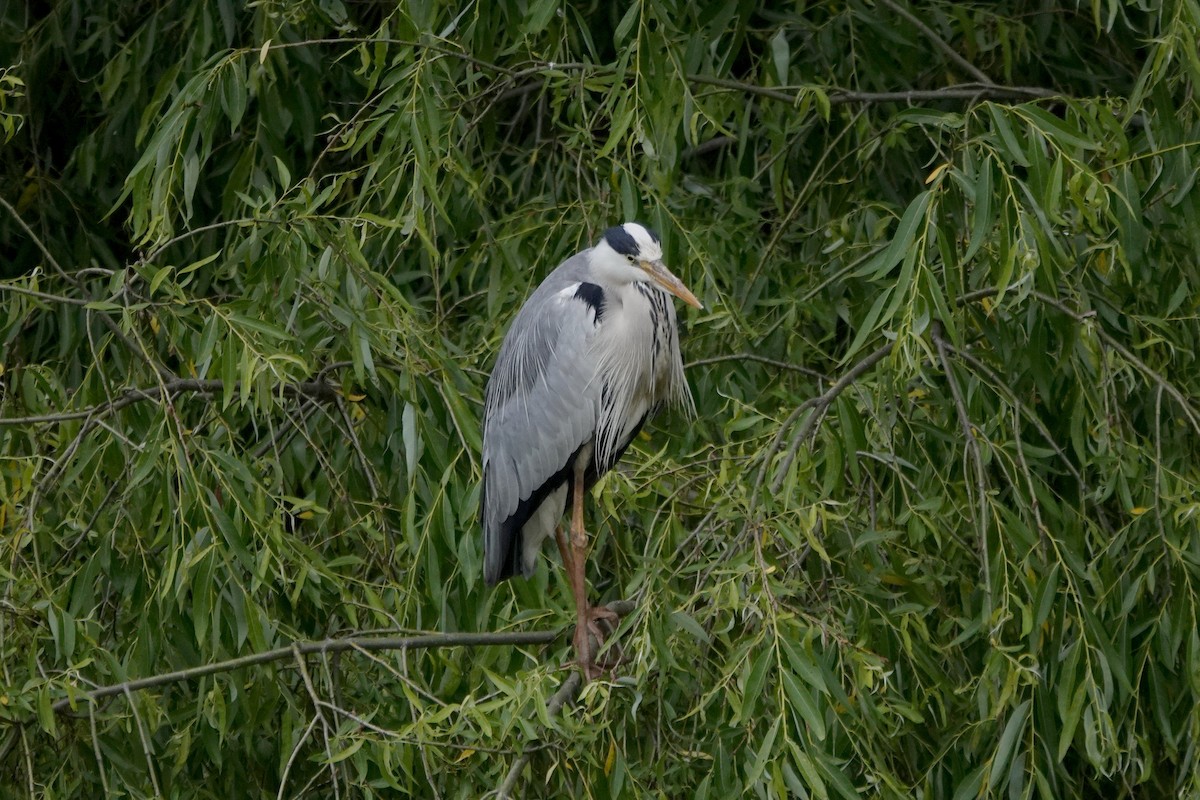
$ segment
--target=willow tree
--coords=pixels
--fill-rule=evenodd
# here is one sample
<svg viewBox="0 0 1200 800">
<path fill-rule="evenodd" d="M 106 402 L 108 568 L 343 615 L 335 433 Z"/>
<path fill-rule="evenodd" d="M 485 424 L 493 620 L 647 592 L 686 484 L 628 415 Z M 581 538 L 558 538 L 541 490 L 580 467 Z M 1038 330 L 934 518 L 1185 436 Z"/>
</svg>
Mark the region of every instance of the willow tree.
<svg viewBox="0 0 1200 800">
<path fill-rule="evenodd" d="M 478 796 L 490 790 L 538 796 L 1194 797 L 1200 733 L 1200 363 L 1200 193 L 1196 189 L 1200 8 L 1194 0 L 905 4 L 904 0 L 763 4 L 725 0 L 576 5 L 550 0 L 404 4 L 66 1 L 0 10 L 0 228 L 4 334 L 0 346 L 0 785 L 7 796 Z M 707 305 L 682 321 L 697 421 L 662 417 L 601 487 L 592 575 L 594 597 L 632 604 L 618 637 L 624 660 L 615 675 L 581 689 L 569 670 L 570 598 L 549 554 L 532 579 L 485 590 L 476 517 L 481 389 L 502 333 L 520 301 L 556 262 L 628 218 L 660 230 L 669 262 Z"/>
</svg>

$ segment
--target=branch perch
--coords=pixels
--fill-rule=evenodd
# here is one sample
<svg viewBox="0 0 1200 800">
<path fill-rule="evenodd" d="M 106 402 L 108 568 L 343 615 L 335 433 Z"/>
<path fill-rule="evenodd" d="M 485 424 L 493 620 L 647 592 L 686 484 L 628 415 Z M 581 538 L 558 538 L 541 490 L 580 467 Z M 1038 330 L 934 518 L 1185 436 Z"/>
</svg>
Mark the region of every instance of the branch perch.
<svg viewBox="0 0 1200 800">
<path fill-rule="evenodd" d="M 214 663 L 105 686 L 57 701 L 51 707 L 54 712 L 61 712 L 73 706 L 80 699 L 92 702 L 112 696 L 198 678 L 260 664 L 295 658 L 299 655 L 340 652 L 350 650 L 378 651 L 383 650 L 408 650 L 453 647 L 477 647 L 503 645 L 525 645 L 548 644 L 559 635 L 559 630 L 521 632 L 432 634 L 404 637 L 354 637 L 334 638 L 313 642 L 304 642 Z"/>
<path fill-rule="evenodd" d="M 582 686 L 581 674 L 577 671 L 573 671 L 546 703 L 547 716 L 552 718 L 560 714 L 563 707 L 577 696 Z M 529 762 L 533 752 L 540 748 L 540 742 L 535 739 L 528 742 L 522 753 L 513 764 L 497 793 L 498 800 L 509 800 L 511 793 L 519 779 L 522 772 Z M 620 616 L 628 616 L 636 607 L 632 601 L 620 600 L 608 603 L 607 607 Z"/>
</svg>

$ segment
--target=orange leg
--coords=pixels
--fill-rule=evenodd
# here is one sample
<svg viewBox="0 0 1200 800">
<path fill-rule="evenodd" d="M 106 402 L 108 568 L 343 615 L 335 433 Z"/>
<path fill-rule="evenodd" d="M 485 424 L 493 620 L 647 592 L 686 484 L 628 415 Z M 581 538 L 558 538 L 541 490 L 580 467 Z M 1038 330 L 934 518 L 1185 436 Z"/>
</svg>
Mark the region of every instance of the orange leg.
<svg viewBox="0 0 1200 800">
<path fill-rule="evenodd" d="M 561 526 L 555 526 L 555 536 L 567 579 L 573 602 L 578 606 L 580 597 L 583 593 L 576 584 L 576 574 L 573 563 L 574 559 L 569 541 Z"/>
<path fill-rule="evenodd" d="M 603 606 L 593 607 L 588 602 L 585 570 L 588 542 L 583 523 L 584 476 L 582 470 L 578 470 L 575 476 L 571 529 L 571 548 L 573 552 L 569 557 L 561 537 L 559 543 L 568 572 L 577 610 L 577 623 L 573 641 L 578 661 L 586 681 L 599 677 L 600 671 L 594 661 L 593 636 L 597 644 L 603 644 L 607 635 L 598 622 L 603 619 L 612 630 L 619 616 Z"/>
</svg>

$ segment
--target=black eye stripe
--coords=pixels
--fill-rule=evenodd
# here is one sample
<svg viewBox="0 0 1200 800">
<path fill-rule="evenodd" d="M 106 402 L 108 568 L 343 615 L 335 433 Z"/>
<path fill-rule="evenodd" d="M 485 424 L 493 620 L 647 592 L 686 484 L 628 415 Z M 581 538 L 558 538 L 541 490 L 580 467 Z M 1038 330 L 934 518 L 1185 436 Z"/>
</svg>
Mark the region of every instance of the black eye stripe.
<svg viewBox="0 0 1200 800">
<path fill-rule="evenodd" d="M 621 226 L 616 226 L 606 230 L 602 238 L 618 253 L 627 256 L 633 256 L 637 254 L 639 250 L 636 240 Z"/>
</svg>

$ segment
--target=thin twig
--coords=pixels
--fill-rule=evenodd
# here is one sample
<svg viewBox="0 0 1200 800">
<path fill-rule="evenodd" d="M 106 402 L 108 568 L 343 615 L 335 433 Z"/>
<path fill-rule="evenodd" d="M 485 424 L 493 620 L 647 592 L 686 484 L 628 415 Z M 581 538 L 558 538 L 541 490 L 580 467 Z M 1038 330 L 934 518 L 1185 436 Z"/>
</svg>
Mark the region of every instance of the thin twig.
<svg viewBox="0 0 1200 800">
<path fill-rule="evenodd" d="M 0 205 L 6 209 L 21 228 L 34 243 L 45 259 L 61 277 L 85 295 L 83 301 L 85 305 L 97 299 L 89 296 L 80 280 L 66 271 L 57 260 L 43 241 L 24 220 L 13 206 L 0 196 Z M 151 359 L 145 350 L 137 346 L 108 314 L 102 311 L 96 311 L 103 324 L 133 353 L 142 357 L 163 380 L 174 376 L 164 366 Z"/>
<path fill-rule="evenodd" d="M 97 766 L 101 780 L 102 788 L 106 797 L 111 796 L 107 778 L 107 774 L 104 760 L 101 752 L 96 723 L 95 706 L 89 707 L 89 720 L 94 754 L 97 762 Z"/>
<path fill-rule="evenodd" d="M 508 800 L 522 772 L 529 762 L 532 754 L 545 745 L 536 738 L 527 743 L 521 754 L 514 762 L 497 792 L 497 800 Z M 582 687 L 582 679 L 580 671 L 573 671 L 546 703 L 547 717 L 552 718 L 558 715 L 566 703 L 574 699 Z M 623 618 L 632 612 L 637 607 L 635 603 L 623 599 L 607 603 L 607 608 Z"/>
<path fill-rule="evenodd" d="M 153 755 L 146 731 L 129 688 L 124 688 L 124 693 L 134 717 L 142 747 L 155 796 L 159 798 L 163 796 L 158 780 L 154 764 Z"/>
<path fill-rule="evenodd" d="M 687 149 L 683 150 L 680 154 L 680 161 L 684 161 L 702 156 L 714 151 L 719 150 L 737 143 L 737 139 L 728 135 L 716 136 Z"/>
<path fill-rule="evenodd" d="M 318 721 L 318 717 L 314 716 L 294 746 L 283 771 L 280 780 L 279 789 L 277 795 L 277 800 L 282 800 L 289 773 L 294 762 L 302 747 Z"/>
<path fill-rule="evenodd" d="M 345 427 L 346 433 L 358 460 L 362 472 L 367 482 L 372 501 L 377 503 L 379 499 L 379 489 L 376 483 L 374 473 L 363 449 L 342 397 L 340 395 L 335 398 L 335 403 Z"/>
<path fill-rule="evenodd" d="M 772 495 L 778 492 L 802 442 L 808 439 L 823 413 L 842 391 L 866 371 L 891 352 L 894 342 L 888 342 L 856 364 L 823 394 L 805 401 L 792 411 L 780 426 L 773 441 L 761 458 L 760 467 L 751 491 L 750 502 L 743 528 L 743 533 L 758 523 L 757 509 L 760 494 L 772 461 L 782 446 L 783 440 L 796 421 L 805 411 L 813 409 L 814 413 L 809 417 L 795 436 L 770 488 Z"/>
<path fill-rule="evenodd" d="M 1200 434 L 1200 412 L 1182 392 L 1104 329 L 1101 325 L 1097 324 L 1092 328 L 1100 338 L 1167 393 L 1179 406 L 1196 432 Z M 1082 325 L 1095 317 L 1095 311 L 1081 312 L 1070 307 L 1057 298 L 1037 290 L 1031 290 L 1029 295 L 1054 308 Z M 996 296 L 999 292 L 999 288 L 989 287 L 968 293 L 958 298 L 956 302 L 960 306 L 983 299 Z"/>
<path fill-rule="evenodd" d="M 581 674 L 577 671 L 573 671 L 546 704 L 547 714 L 551 718 L 559 714 L 562 708 L 569 700 L 573 700 L 580 690 L 582 683 Z M 508 800 L 524 769 L 528 764 L 533 753 L 537 748 L 536 742 L 530 742 L 520 756 L 514 762 L 497 793 L 498 800 Z"/>
<path fill-rule="evenodd" d="M 744 352 L 742 353 L 721 355 L 705 358 L 690 362 L 685 365 L 685 370 L 707 365 L 729 361 L 751 361 L 768 365 L 781 369 L 802 373 L 821 380 L 828 381 L 830 377 L 816 370 L 793 363 L 769 358 L 751 353 Z"/>
<path fill-rule="evenodd" d="M 773 494 L 778 492 L 801 444 L 814 432 L 819 419 L 840 394 L 867 371 L 893 351 L 894 342 L 888 342 L 862 359 L 824 393 L 803 403 L 796 411 L 800 412 L 811 407 L 814 411 L 805 421 L 794 437 L 771 485 L 771 490 Z M 774 451 L 770 451 L 764 456 L 768 462 L 774 455 Z M 795 418 L 796 412 L 791 416 Z"/>
<path fill-rule="evenodd" d="M 65 304 L 80 306 L 86 306 L 90 301 L 83 299 L 51 294 L 31 289 L 25 287 L 5 282 L 0 284 L 0 291 L 7 291 L 51 302 Z"/>
<path fill-rule="evenodd" d="M 327 761 L 326 762 L 330 770 L 332 783 L 334 787 L 335 797 L 340 797 L 339 784 L 339 771 L 334 760 L 330 741 L 331 727 L 325 716 L 321 700 L 317 694 L 308 671 L 307 666 L 298 646 L 294 643 L 291 649 L 295 662 L 313 706 L 316 717 L 321 723 Z"/>
<path fill-rule="evenodd" d="M 1183 393 L 1110 334 L 1098 324 L 1092 327 L 1102 339 L 1160 387 L 1176 401 L 1195 430 L 1200 434 L 1200 413 Z M 1071 308 L 1056 298 L 1035 290 L 1029 293 L 1042 302 L 1055 308 L 1081 324 L 1092 316 L 1094 312 L 1081 313 Z"/>
<path fill-rule="evenodd" d="M 927 38 L 958 66 L 968 72 L 976 80 L 985 85 L 993 86 L 994 82 L 984 72 L 969 61 L 946 42 L 943 38 L 911 12 L 892 0 L 878 0 L 878 2 L 886 6 L 894 12 L 903 17 Z"/>
<path fill-rule="evenodd" d="M 982 582 L 989 611 L 991 607 L 990 559 L 987 544 L 987 508 L 986 479 L 977 436 L 968 414 L 963 396 L 951 369 L 947 352 L 947 342 L 942 338 L 940 322 L 935 321 L 931 327 L 931 337 L 935 345 L 945 378 L 949 386 L 964 437 L 966 457 L 973 463 L 975 470 L 977 500 L 979 507 L 976 522 L 979 532 L 979 550 L 982 566 L 983 578 Z"/>
<path fill-rule="evenodd" d="M 1090 499 L 1090 489 L 1084 477 L 1072 463 L 1068 455 L 1054 439 L 1050 431 L 1034 412 L 1005 383 L 996 372 L 969 352 L 958 348 L 948 342 L 946 346 L 951 352 L 989 380 L 997 392 L 1004 394 L 1019 414 L 1024 416 L 1035 428 L 1059 458 L 1068 471 L 1077 482 L 1084 502 L 1090 502 L 1098 521 L 1103 529 L 1111 536 L 1114 532 L 1113 527 L 1102 505 Z M 1024 456 L 1018 451 L 1023 463 Z"/>
<path fill-rule="evenodd" d="M 507 646 L 549 644 L 559 635 L 559 630 L 522 632 L 430 634 L 405 637 L 356 637 L 334 638 L 313 642 L 304 642 L 223 661 L 100 687 L 73 697 L 64 698 L 51 705 L 52 711 L 61 712 L 74 707 L 78 700 L 93 702 L 111 696 L 199 678 L 209 675 L 294 657 L 297 650 L 301 655 L 338 652 L 349 650 L 402 650 L 458 647 Z"/>
<path fill-rule="evenodd" d="M 889 92 L 869 92 L 845 90 L 837 90 L 830 93 L 829 100 L 832 105 L 855 103 L 919 102 L 949 100 L 1015 100 L 1015 101 L 1061 97 L 1062 93 L 1057 91 L 1040 87 L 994 86 L 967 84 L 928 90 L 908 90 Z"/>
<path fill-rule="evenodd" d="M 79 286 L 78 281 L 68 273 L 63 268 L 42 240 L 24 220 L 13 206 L 0 196 L 0 205 L 5 208 L 42 254 L 48 264 L 62 277 L 74 285 Z"/>
<path fill-rule="evenodd" d="M 164 395 L 187 392 L 208 394 L 224 392 L 225 382 L 219 379 L 194 379 L 174 378 L 156 386 L 127 389 L 114 400 L 78 410 L 20 417 L 0 418 L 0 426 L 63 422 L 71 420 L 87 418 L 97 414 L 105 416 L 135 403 L 146 400 L 158 400 Z M 340 396 L 339 390 L 332 385 L 319 381 L 307 381 L 291 384 L 283 384 L 278 387 L 281 394 L 313 398 L 329 402 L 334 401 Z"/>
<path fill-rule="evenodd" d="M 925 101 L 990 99 L 1005 100 L 1025 100 L 1061 96 L 1060 92 L 1039 87 L 1000 86 L 988 83 L 964 84 L 926 90 L 906 90 L 887 92 L 868 92 L 815 86 L 811 88 L 825 92 L 829 102 L 833 105 L 856 103 L 919 102 Z M 730 79 L 701 75 L 687 75 L 688 82 L 715 86 L 739 91 L 795 105 L 803 95 L 803 91 L 794 93 L 778 88 L 766 87 Z"/>
</svg>

